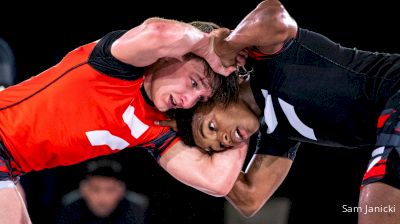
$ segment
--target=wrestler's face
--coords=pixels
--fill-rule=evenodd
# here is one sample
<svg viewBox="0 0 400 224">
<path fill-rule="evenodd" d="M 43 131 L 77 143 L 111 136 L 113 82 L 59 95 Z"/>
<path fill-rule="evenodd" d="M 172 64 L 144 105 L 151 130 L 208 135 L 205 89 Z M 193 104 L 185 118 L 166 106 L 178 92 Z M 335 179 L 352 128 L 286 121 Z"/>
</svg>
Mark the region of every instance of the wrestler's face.
<svg viewBox="0 0 400 224">
<path fill-rule="evenodd" d="M 213 92 L 209 82 L 209 78 L 206 78 L 206 66 L 200 60 L 192 59 L 184 61 L 171 60 L 156 68 L 151 75 L 151 85 L 147 92 L 150 98 L 154 103 L 158 110 L 163 111 L 163 112 L 174 108 L 182 108 L 187 109 L 192 107 L 199 101 L 207 101 Z"/>
<path fill-rule="evenodd" d="M 212 108 L 210 112 L 206 113 L 201 108 L 197 110 L 193 117 L 192 124 L 192 128 L 195 144 L 204 149 L 208 148 L 213 151 L 219 151 L 227 149 L 248 141 L 250 136 L 258 130 L 259 126 L 259 121 L 256 115 L 242 102 L 232 103 L 226 108 L 220 105 L 217 105 Z"/>
<path fill-rule="evenodd" d="M 110 215 L 115 209 L 124 196 L 125 192 L 125 184 L 117 179 L 110 177 L 96 176 L 92 176 L 82 182 L 80 186 L 80 192 L 86 203 L 88 207 L 96 216 L 101 217 L 106 217 Z"/>
</svg>

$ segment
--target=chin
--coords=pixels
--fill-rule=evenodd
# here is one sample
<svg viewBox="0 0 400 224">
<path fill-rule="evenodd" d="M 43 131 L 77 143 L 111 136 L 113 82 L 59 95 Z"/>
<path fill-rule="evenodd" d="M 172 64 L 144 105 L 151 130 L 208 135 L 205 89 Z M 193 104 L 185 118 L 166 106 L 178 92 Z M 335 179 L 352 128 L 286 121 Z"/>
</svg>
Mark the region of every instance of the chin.
<svg viewBox="0 0 400 224">
<path fill-rule="evenodd" d="M 157 108 L 159 111 L 164 112 L 168 111 L 168 108 Z"/>
<path fill-rule="evenodd" d="M 169 110 L 168 106 L 164 104 L 160 105 L 156 102 L 154 102 L 154 107 L 155 105 L 156 109 L 162 112 L 167 112 L 165 111 Z"/>
<path fill-rule="evenodd" d="M 156 105 L 155 104 L 155 108 L 159 111 L 163 112 L 167 111 L 167 108 L 162 106 L 160 107 Z"/>
<path fill-rule="evenodd" d="M 250 135 L 250 136 L 256 133 L 258 130 L 260 126 L 258 122 L 258 120 L 256 124 L 254 127 L 254 129 L 253 127 L 250 131 L 249 129 Z"/>
</svg>

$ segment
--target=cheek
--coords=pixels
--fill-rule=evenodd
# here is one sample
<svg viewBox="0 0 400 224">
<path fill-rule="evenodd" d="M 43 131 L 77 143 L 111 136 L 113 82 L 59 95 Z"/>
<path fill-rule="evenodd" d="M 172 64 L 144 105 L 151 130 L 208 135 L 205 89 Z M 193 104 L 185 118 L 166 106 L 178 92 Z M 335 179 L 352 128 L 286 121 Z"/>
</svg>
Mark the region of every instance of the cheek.
<svg viewBox="0 0 400 224">
<path fill-rule="evenodd" d="M 187 93 L 191 91 L 191 88 L 188 86 L 184 84 L 186 83 L 182 80 L 177 80 L 173 83 L 170 84 L 172 85 L 169 85 L 170 90 L 176 92 L 183 93 Z"/>
<path fill-rule="evenodd" d="M 245 127 L 254 128 L 254 122 L 258 123 L 258 122 L 257 118 L 246 110 L 243 110 L 239 107 L 233 107 L 223 113 L 219 116 L 222 121 L 224 121 L 220 123 L 221 128 L 237 126 L 241 126 Z"/>
<path fill-rule="evenodd" d="M 207 140 L 202 139 L 197 141 L 195 140 L 196 145 L 201 148 L 203 149 L 208 147 L 210 144 L 211 143 Z"/>
<path fill-rule="evenodd" d="M 201 137 L 200 136 L 199 131 L 199 127 L 191 126 L 193 127 L 192 130 L 193 138 L 196 145 L 202 148 L 204 148 L 204 147 L 206 143 L 206 141 Z"/>
<path fill-rule="evenodd" d="M 121 193 L 120 195 L 120 192 L 113 191 L 115 192 L 111 192 L 109 195 L 108 201 L 110 204 L 114 204 L 117 203 L 120 199 L 122 195 Z"/>
<path fill-rule="evenodd" d="M 242 119 L 241 119 L 243 123 L 247 124 L 250 128 L 254 128 L 255 125 L 259 123 L 258 119 L 253 114 L 249 113 L 244 113 L 242 114 L 241 115 Z"/>
<path fill-rule="evenodd" d="M 154 85 L 152 89 L 151 96 L 152 101 L 155 102 L 163 99 L 167 95 L 168 95 L 174 92 L 172 92 L 170 87 L 165 85 Z"/>
<path fill-rule="evenodd" d="M 90 194 L 87 194 L 85 198 L 88 204 L 93 205 L 94 205 L 98 204 L 99 198 L 97 194 L 93 193 L 88 193 Z"/>
<path fill-rule="evenodd" d="M 165 82 L 164 84 L 156 86 L 156 87 L 155 91 L 158 92 L 159 95 L 175 93 L 175 94 L 180 93 L 185 93 L 189 92 L 189 88 L 184 85 L 183 81 L 176 81 L 170 80 L 169 82 Z"/>
<path fill-rule="evenodd" d="M 192 127 L 192 132 L 195 144 L 200 147 L 203 148 L 205 148 L 207 144 L 207 140 L 201 137 L 199 132 L 201 127 L 202 121 L 203 123 L 203 118 L 201 115 L 197 114 L 195 114 L 193 118 Z"/>
</svg>

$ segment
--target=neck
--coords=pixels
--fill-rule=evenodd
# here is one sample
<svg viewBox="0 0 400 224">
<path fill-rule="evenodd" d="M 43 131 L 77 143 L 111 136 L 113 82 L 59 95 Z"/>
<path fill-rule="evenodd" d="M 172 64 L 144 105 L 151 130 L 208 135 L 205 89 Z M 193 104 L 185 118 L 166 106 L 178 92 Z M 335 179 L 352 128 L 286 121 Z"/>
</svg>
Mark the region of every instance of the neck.
<svg viewBox="0 0 400 224">
<path fill-rule="evenodd" d="M 144 99 L 146 103 L 150 106 L 155 107 L 155 106 L 151 97 L 150 91 L 151 87 L 151 77 L 150 73 L 145 73 L 144 76 L 143 84 L 140 88 L 140 92 L 141 92 Z"/>
<path fill-rule="evenodd" d="M 240 85 L 240 89 L 239 100 L 243 102 L 257 117 L 260 117 L 262 113 L 258 105 L 257 104 L 252 91 L 250 84 L 250 79 L 245 79 Z"/>
<path fill-rule="evenodd" d="M 150 92 L 151 86 L 151 81 L 152 77 L 151 73 L 145 73 L 144 76 L 143 86 L 145 91 L 146 96 L 143 96 L 146 98 L 150 100 L 151 102 L 152 100 Z"/>
</svg>

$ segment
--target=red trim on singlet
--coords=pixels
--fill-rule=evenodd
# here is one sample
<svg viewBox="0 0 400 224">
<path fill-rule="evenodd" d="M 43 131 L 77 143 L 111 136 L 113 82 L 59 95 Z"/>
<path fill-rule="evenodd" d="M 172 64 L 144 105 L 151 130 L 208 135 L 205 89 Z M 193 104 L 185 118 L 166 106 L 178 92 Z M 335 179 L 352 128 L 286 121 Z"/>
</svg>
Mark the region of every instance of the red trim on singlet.
<svg viewBox="0 0 400 224">
<path fill-rule="evenodd" d="M 386 172 L 386 164 L 387 160 L 386 159 L 382 159 L 378 162 L 364 175 L 363 180 L 366 180 L 370 178 L 379 178 L 384 176 Z"/>
<path fill-rule="evenodd" d="M 170 142 L 169 143 L 169 144 L 165 150 L 160 154 L 160 157 L 162 157 L 167 151 L 171 149 L 173 145 L 175 145 L 178 141 L 182 141 L 181 140 L 179 137 L 174 140 Z"/>
<path fill-rule="evenodd" d="M 253 48 L 251 49 L 250 49 L 248 53 L 249 55 L 249 57 L 254 58 L 256 60 L 263 60 L 264 58 L 265 57 L 269 55 L 263 53 L 259 51 L 258 50 L 258 49 Z"/>
<path fill-rule="evenodd" d="M 269 56 L 281 53 L 283 50 L 285 45 L 283 44 L 280 49 L 279 48 L 276 52 L 270 53 L 264 53 L 260 51 L 257 47 L 253 47 L 248 49 L 248 53 L 249 57 L 250 57 L 256 60 L 263 60 Z"/>
<path fill-rule="evenodd" d="M 6 164 L 2 163 L 0 163 L 0 172 L 8 173 L 9 171 L 8 166 L 7 168 Z"/>
<path fill-rule="evenodd" d="M 391 113 L 387 114 L 386 114 L 379 116 L 377 124 L 377 128 L 382 128 L 385 123 L 389 117 L 390 117 Z"/>
</svg>

